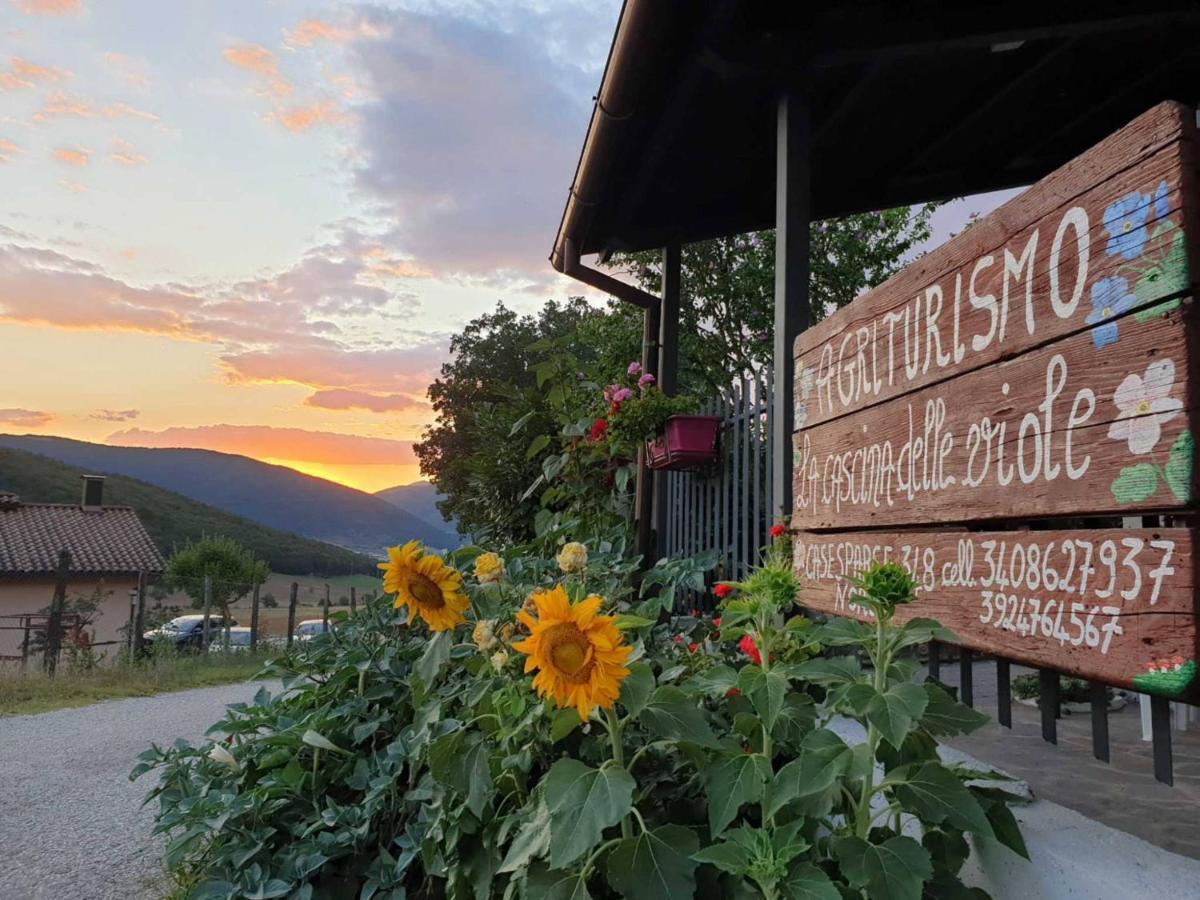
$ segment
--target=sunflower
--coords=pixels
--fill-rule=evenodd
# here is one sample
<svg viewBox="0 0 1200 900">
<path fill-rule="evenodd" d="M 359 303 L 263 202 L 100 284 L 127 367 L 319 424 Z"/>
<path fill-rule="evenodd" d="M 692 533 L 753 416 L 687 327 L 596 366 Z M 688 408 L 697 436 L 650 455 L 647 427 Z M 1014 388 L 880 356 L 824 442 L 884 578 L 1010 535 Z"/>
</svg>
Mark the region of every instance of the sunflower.
<svg viewBox="0 0 1200 900">
<path fill-rule="evenodd" d="M 576 604 L 571 603 L 564 588 L 560 585 L 550 590 L 538 592 L 532 596 L 539 617 L 535 619 L 522 609 L 516 617 L 532 632 L 529 638 L 512 645 L 515 650 L 527 654 L 525 673 L 539 670 L 532 684 L 540 696 L 552 698 L 558 707 L 575 707 L 581 719 L 586 720 L 594 707 L 611 708 L 619 696 L 621 681 L 630 674 L 624 664 L 631 651 L 616 626 L 614 617 L 597 615 L 603 601 L 599 596 L 593 595 Z"/>
<path fill-rule="evenodd" d="M 395 608 L 409 605 L 409 622 L 416 615 L 420 616 L 432 631 L 445 631 L 465 622 L 463 611 L 469 606 L 469 600 L 462 591 L 462 576 L 454 569 L 446 565 L 439 556 L 425 553 L 419 541 L 413 540 L 400 547 L 388 548 L 389 562 L 379 564 L 378 568 L 384 572 L 383 583 L 385 592 L 395 594 Z"/>
</svg>

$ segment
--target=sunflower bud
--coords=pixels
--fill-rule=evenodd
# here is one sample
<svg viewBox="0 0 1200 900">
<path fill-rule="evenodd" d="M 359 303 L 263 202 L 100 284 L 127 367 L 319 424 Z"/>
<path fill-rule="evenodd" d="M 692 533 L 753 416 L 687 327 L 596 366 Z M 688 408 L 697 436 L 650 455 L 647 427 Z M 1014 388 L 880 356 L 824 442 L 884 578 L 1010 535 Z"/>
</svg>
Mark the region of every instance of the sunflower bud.
<svg viewBox="0 0 1200 900">
<path fill-rule="evenodd" d="M 912 602 L 915 597 L 916 585 L 912 577 L 905 567 L 895 562 L 874 564 L 865 570 L 858 579 L 857 586 L 868 599 L 881 606 L 889 609 Z"/>
<path fill-rule="evenodd" d="M 557 556 L 556 560 L 561 570 L 566 574 L 578 574 L 583 572 L 586 567 L 588 559 L 588 553 L 585 545 L 578 542 L 570 542 L 563 547 Z"/>
</svg>

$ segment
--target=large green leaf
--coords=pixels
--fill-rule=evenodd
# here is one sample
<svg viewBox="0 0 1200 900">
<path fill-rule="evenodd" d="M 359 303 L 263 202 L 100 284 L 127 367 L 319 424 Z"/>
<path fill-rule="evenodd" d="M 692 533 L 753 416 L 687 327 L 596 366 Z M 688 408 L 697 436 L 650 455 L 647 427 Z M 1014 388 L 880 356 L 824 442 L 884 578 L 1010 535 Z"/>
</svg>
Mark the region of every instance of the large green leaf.
<svg viewBox="0 0 1200 900">
<path fill-rule="evenodd" d="M 923 713 L 927 704 L 927 696 L 921 685 L 909 682 L 894 685 L 884 692 L 872 698 L 866 709 L 866 718 L 894 748 L 899 749 L 914 723 Z"/>
<path fill-rule="evenodd" d="M 751 862 L 751 855 L 749 850 L 737 843 L 726 840 L 704 848 L 691 857 L 698 862 L 710 864 L 723 871 L 737 875 L 743 874 L 749 869 Z"/>
<path fill-rule="evenodd" d="M 708 802 L 708 815 L 711 835 L 717 836 L 732 822 L 743 804 L 757 802 L 762 799 L 764 787 L 771 774 L 770 764 L 759 753 L 742 753 L 730 754 L 721 762 L 708 766 L 703 773 Z"/>
<path fill-rule="evenodd" d="M 577 873 L 552 871 L 540 863 L 535 863 L 529 870 L 526 879 L 524 892 L 521 896 L 526 900 L 591 900 L 591 896 L 584 881 L 578 878 Z"/>
<path fill-rule="evenodd" d="M 837 838 L 833 843 L 833 851 L 841 865 L 844 874 L 853 886 L 866 889 L 871 900 L 920 900 L 924 881 L 932 877 L 933 869 L 929 853 L 911 838 L 898 835 L 877 846 L 857 837 Z"/>
<path fill-rule="evenodd" d="M 1189 502 L 1191 498 L 1191 488 L 1194 442 L 1190 431 L 1184 431 L 1175 440 L 1169 452 L 1167 461 L 1164 467 L 1164 478 L 1171 491 L 1180 502 Z"/>
<path fill-rule="evenodd" d="M 775 737 L 784 743 L 794 745 L 799 743 L 815 724 L 817 715 L 815 702 L 808 695 L 794 692 L 788 694 L 774 730 Z"/>
<path fill-rule="evenodd" d="M 783 708 L 788 688 L 788 680 L 777 671 L 764 671 L 758 665 L 746 665 L 741 668 L 738 677 L 738 687 L 749 700 L 768 731 L 772 731 Z"/>
<path fill-rule="evenodd" d="M 767 813 L 773 815 L 792 800 L 807 798 L 824 798 L 813 814 L 824 815 L 828 810 L 829 795 L 836 790 L 838 779 L 847 771 L 852 759 L 852 749 L 835 733 L 827 729 L 821 729 L 808 735 L 803 741 L 800 757 L 786 764 L 774 777 L 768 796 Z"/>
<path fill-rule="evenodd" d="M 797 668 L 797 677 L 819 684 L 826 685 L 848 684 L 858 681 L 861 676 L 861 666 L 857 657 L 853 656 L 819 657 L 805 662 Z"/>
<path fill-rule="evenodd" d="M 844 617 L 832 617 L 817 630 L 814 636 L 819 643 L 825 646 L 858 646 L 874 637 L 874 629 L 866 623 L 858 620 Z"/>
<path fill-rule="evenodd" d="M 996 839 L 1014 852 L 1028 860 L 1029 853 L 1016 820 L 1010 808 L 1001 800 L 986 801 L 986 814 Z"/>
<path fill-rule="evenodd" d="M 708 723 L 704 713 L 681 689 L 671 686 L 662 686 L 655 691 L 650 701 L 640 713 L 639 720 L 645 727 L 659 736 L 670 740 L 690 742 L 714 749 L 720 746 Z"/>
<path fill-rule="evenodd" d="M 729 666 L 721 664 L 703 671 L 691 677 L 685 686 L 700 693 L 710 696 L 724 696 L 731 689 L 737 686 L 738 678 L 738 672 Z"/>
<path fill-rule="evenodd" d="M 487 745 L 477 737 L 473 740 L 467 740 L 467 732 L 460 730 L 443 736 L 434 741 L 429 747 L 429 758 L 430 772 L 438 782 L 448 786 L 464 797 L 471 812 L 479 817 L 494 792 L 494 784 L 491 776 Z"/>
<path fill-rule="evenodd" d="M 646 662 L 635 662 L 628 665 L 630 675 L 622 682 L 619 699 L 629 715 L 637 717 L 645 706 L 655 686 L 654 674 L 651 668 Z"/>
<path fill-rule="evenodd" d="M 441 666 L 449 660 L 453 638 L 451 631 L 442 631 L 432 636 L 426 644 L 425 649 L 420 658 L 414 665 L 414 671 L 421 679 L 427 688 L 432 685 Z"/>
<path fill-rule="evenodd" d="M 566 866 L 597 845 L 604 829 L 618 823 L 630 810 L 635 781 L 624 768 L 612 765 L 599 769 L 594 769 L 574 759 L 564 758 L 553 765 L 542 782 L 543 797 L 551 819 L 550 861 L 553 868 Z"/>
<path fill-rule="evenodd" d="M 989 721 L 987 716 L 957 701 L 938 685 L 927 681 L 922 687 L 926 695 L 927 703 L 919 724 L 932 735 L 943 736 L 954 736 L 968 734 L 978 729 Z"/>
<path fill-rule="evenodd" d="M 786 878 L 780 886 L 783 896 L 789 900 L 841 900 L 841 894 L 825 872 L 810 863 L 801 862 L 791 868 Z"/>
<path fill-rule="evenodd" d="M 897 649 L 934 640 L 952 643 L 958 642 L 958 637 L 953 631 L 944 627 L 935 620 L 927 618 L 916 618 L 909 621 L 902 626 L 892 648 Z"/>
<path fill-rule="evenodd" d="M 889 774 L 887 781 L 893 784 L 895 795 L 905 810 L 932 824 L 945 823 L 953 827 L 989 837 L 993 836 L 993 831 L 981 805 L 954 773 L 938 762 L 928 762 L 907 767 Z"/>
<path fill-rule="evenodd" d="M 498 871 L 502 873 L 515 871 L 527 865 L 532 859 L 542 856 L 548 850 L 550 834 L 550 819 L 548 810 L 543 803 L 537 803 L 533 816 L 521 826 L 514 838 Z"/>
<path fill-rule="evenodd" d="M 642 833 L 639 837 L 623 839 L 611 852 L 608 862 L 608 882 L 629 900 L 688 900 L 694 896 L 695 888 L 694 872 L 699 863 L 692 858 L 698 847 L 698 839 L 691 829 L 677 825 L 665 825 Z"/>
</svg>

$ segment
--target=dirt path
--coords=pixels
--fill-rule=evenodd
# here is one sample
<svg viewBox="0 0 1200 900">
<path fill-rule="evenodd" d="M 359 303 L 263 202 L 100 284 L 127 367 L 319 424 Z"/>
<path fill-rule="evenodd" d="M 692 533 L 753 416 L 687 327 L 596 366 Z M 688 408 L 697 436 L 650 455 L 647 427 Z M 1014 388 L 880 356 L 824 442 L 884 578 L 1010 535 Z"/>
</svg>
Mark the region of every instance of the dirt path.
<svg viewBox="0 0 1200 900">
<path fill-rule="evenodd" d="M 205 729 L 220 717 L 226 704 L 250 700 L 262 683 L 245 683 L 101 703 L 88 707 L 0 720 L 0 898 L 7 900 L 129 900 L 162 897 L 169 885 L 161 867 L 162 838 L 151 835 L 152 809 L 140 805 L 151 785 L 148 778 L 132 784 L 127 777 L 137 755 L 152 742 L 169 743 L 179 737 L 199 741 Z"/>
</svg>

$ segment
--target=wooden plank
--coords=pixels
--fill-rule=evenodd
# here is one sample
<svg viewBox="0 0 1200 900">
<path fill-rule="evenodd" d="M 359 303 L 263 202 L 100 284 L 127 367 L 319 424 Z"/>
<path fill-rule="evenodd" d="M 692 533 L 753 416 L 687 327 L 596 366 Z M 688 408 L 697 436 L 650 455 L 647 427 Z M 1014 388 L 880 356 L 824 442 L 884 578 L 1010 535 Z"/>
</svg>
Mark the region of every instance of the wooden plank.
<svg viewBox="0 0 1200 900">
<path fill-rule="evenodd" d="M 1199 269 L 1192 265 L 1196 213 L 1192 155 L 1193 113 L 1170 102 L 1157 107 L 870 292 L 799 336 L 795 344 L 795 428 L 811 427 L 1012 356 L 1086 328 L 1094 309 L 1103 308 L 1111 278 L 1121 278 L 1138 305 L 1186 291 Z"/>
<path fill-rule="evenodd" d="M 1010 658 L 1031 666 L 1052 668 L 1104 683 L 1175 697 L 1194 696 L 1197 649 L 1195 610 L 1194 531 L 1187 529 L 1098 530 L 995 532 L 943 531 L 835 534 L 800 532 L 794 536 L 795 565 L 804 585 L 799 602 L 813 610 L 871 621 L 869 611 L 851 602 L 853 589 L 848 580 L 873 561 L 898 561 L 911 571 L 920 586 L 916 601 L 897 610 L 899 623 L 918 617 L 932 618 L 954 631 L 965 647 Z"/>
<path fill-rule="evenodd" d="M 1078 334 L 1013 359 L 795 434 L 794 527 L 802 529 L 840 529 L 1072 514 L 1133 513 L 1148 509 L 1175 510 L 1187 507 L 1194 492 L 1190 419 L 1194 414 L 1187 351 L 1195 305 L 1190 299 L 1141 310 L 1112 323 L 1113 341 L 1100 341 L 1092 331 Z"/>
</svg>

